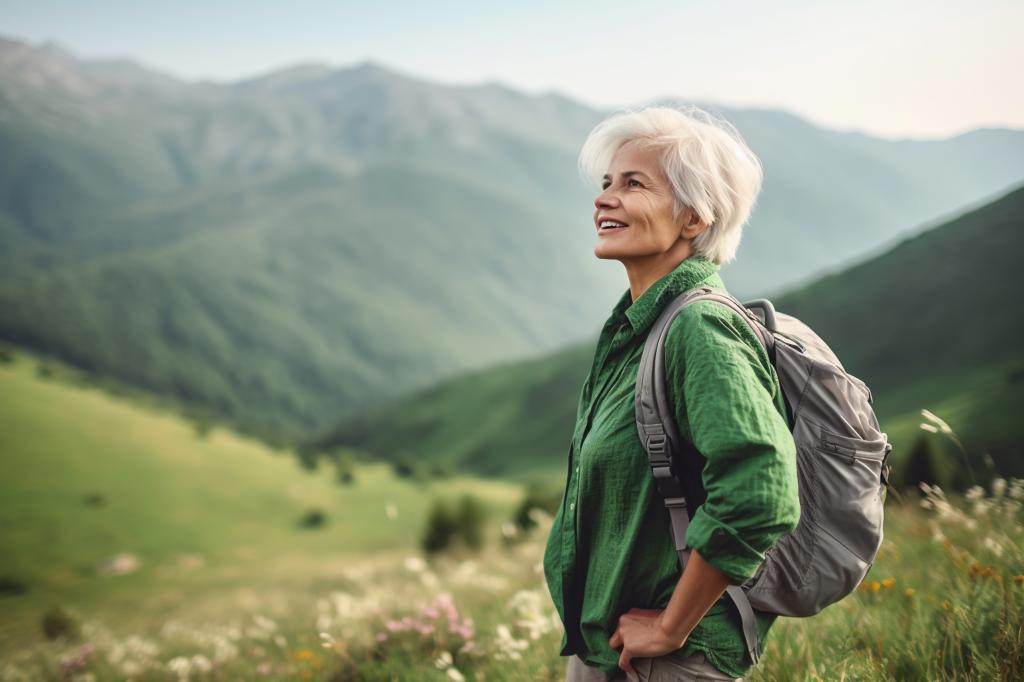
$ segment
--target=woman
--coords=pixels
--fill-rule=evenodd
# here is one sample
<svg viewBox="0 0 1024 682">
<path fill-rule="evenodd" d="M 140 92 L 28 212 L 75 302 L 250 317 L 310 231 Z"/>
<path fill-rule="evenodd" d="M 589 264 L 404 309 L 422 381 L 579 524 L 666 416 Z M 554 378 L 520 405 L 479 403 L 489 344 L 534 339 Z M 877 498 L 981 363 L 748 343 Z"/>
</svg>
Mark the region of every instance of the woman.
<svg viewBox="0 0 1024 682">
<path fill-rule="evenodd" d="M 549 536 L 543 565 L 548 586 L 565 628 L 561 654 L 569 656 L 568 681 L 613 679 L 666 680 L 729 680 L 741 677 L 752 664 L 745 648 L 739 617 L 723 591 L 752 577 L 770 546 L 795 528 L 799 517 L 795 447 L 787 423 L 785 401 L 769 358 L 750 328 L 733 310 L 713 301 L 699 301 L 685 308 L 669 328 L 665 352 L 665 375 L 679 431 L 704 457 L 697 467 L 704 499 L 685 533 L 692 554 L 681 572 L 664 505 L 654 484 L 648 457 L 637 435 L 634 408 L 635 379 L 647 332 L 665 306 L 685 290 L 700 286 L 724 288 L 717 266 L 732 260 L 762 181 L 761 164 L 732 126 L 701 111 L 653 107 L 612 117 L 593 129 L 580 154 L 580 169 L 602 186 L 595 202 L 596 257 L 621 261 L 630 283 L 602 329 L 591 370 L 582 390 L 571 448 L 566 492 Z M 776 616 L 757 613 L 760 643 Z"/>
</svg>

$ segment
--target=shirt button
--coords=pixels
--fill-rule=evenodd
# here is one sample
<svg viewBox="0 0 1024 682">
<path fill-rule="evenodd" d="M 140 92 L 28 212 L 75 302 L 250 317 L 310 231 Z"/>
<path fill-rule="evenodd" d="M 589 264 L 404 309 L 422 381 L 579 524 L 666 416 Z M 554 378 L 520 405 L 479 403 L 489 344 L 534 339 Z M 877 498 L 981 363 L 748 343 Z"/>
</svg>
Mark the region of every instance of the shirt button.
<svg viewBox="0 0 1024 682">
<path fill-rule="evenodd" d="M 574 510 L 575 506 L 575 505 L 574 501 L 573 503 L 570 503 L 570 510 Z"/>
<path fill-rule="evenodd" d="M 579 470 L 579 468 L 578 464 L 575 468 L 575 470 L 578 474 Z"/>
</svg>

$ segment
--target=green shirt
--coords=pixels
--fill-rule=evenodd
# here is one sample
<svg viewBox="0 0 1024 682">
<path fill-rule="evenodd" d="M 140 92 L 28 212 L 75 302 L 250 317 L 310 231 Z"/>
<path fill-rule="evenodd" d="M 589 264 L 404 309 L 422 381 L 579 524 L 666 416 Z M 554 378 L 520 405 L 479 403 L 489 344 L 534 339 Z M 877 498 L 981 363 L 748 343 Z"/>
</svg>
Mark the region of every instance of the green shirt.
<svg viewBox="0 0 1024 682">
<path fill-rule="evenodd" d="M 649 460 L 636 431 L 634 405 L 635 380 L 647 332 L 663 308 L 681 292 L 699 286 L 725 288 L 714 264 L 703 257 L 691 256 L 632 302 L 628 289 L 613 310 L 598 339 L 593 364 L 582 389 L 570 451 L 567 486 L 547 542 L 543 566 L 549 590 L 565 628 L 560 655 L 576 655 L 610 675 L 618 670 L 619 653 L 607 644 L 621 616 L 632 608 L 665 608 L 681 575 L 667 511 L 653 481 Z M 763 347 L 745 322 L 732 310 L 714 301 L 699 301 L 687 307 L 673 322 L 668 332 L 665 353 L 668 390 L 680 436 L 692 442 L 704 457 L 701 479 L 707 498 L 694 515 L 686 533 L 687 544 L 737 584 L 753 575 L 771 546 L 796 527 L 799 516 L 795 445 L 786 420 L 786 407 L 777 376 Z M 738 616 L 725 596 L 710 609 L 674 656 L 685 657 L 701 651 L 717 669 L 737 678 L 750 668 Z M 761 644 L 776 616 L 757 612 Z"/>
</svg>

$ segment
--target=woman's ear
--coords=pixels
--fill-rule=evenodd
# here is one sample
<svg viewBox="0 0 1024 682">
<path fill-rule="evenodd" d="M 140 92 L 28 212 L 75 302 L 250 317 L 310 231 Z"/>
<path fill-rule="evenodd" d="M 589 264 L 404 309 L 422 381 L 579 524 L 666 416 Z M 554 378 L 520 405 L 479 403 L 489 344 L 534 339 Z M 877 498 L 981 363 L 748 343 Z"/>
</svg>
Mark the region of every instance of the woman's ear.
<svg viewBox="0 0 1024 682">
<path fill-rule="evenodd" d="M 690 241 L 707 229 L 707 224 L 689 207 L 685 207 L 680 216 L 680 235 Z"/>
</svg>

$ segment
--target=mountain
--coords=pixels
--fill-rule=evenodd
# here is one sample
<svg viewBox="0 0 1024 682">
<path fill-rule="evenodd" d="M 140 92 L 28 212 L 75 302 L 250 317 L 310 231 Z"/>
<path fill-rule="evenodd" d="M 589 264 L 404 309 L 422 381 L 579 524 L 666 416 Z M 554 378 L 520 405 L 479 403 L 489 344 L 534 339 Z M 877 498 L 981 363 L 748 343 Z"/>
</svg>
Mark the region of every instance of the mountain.
<svg viewBox="0 0 1024 682">
<path fill-rule="evenodd" d="M 983 452 L 992 456 L 997 471 L 1006 476 L 1024 476 L 1024 425 L 1018 417 L 1024 404 L 1024 353 L 1018 339 L 1024 338 L 1024 300 L 1020 295 L 1019 254 L 1024 246 L 1024 185 L 995 201 L 908 239 L 879 256 L 773 300 L 777 309 L 805 320 L 837 353 L 847 370 L 866 381 L 873 391 L 877 410 L 894 446 L 894 462 L 901 463 L 917 437 L 921 408 L 931 409 L 951 423 L 979 463 Z M 590 366 L 595 340 L 541 359 L 469 374 L 345 421 L 310 446 L 324 453 L 342 446 L 359 448 L 385 458 L 403 456 L 425 463 L 437 461 L 487 475 L 523 477 L 543 471 L 556 476 L 565 465 L 565 449 L 572 432 L 578 395 Z"/>
<path fill-rule="evenodd" d="M 0 339 L 59 357 L 89 371 L 169 397 L 253 432 L 294 437 L 325 429 L 338 418 L 462 372 L 548 353 L 592 335 L 626 284 L 619 265 L 593 259 L 592 194 L 577 178 L 574 158 L 587 131 L 606 114 L 558 95 L 528 96 L 498 84 L 451 87 L 411 78 L 370 62 L 341 69 L 311 62 L 229 84 L 181 81 L 126 60 L 83 61 L 57 45 L 0 41 Z M 783 112 L 724 109 L 766 164 L 766 184 L 737 262 L 726 273 L 735 291 L 747 295 L 771 291 L 888 243 L 913 226 L 988 195 L 1024 177 L 1024 132 L 1004 130 L 978 131 L 947 140 L 893 142 L 821 129 Z"/>
</svg>

